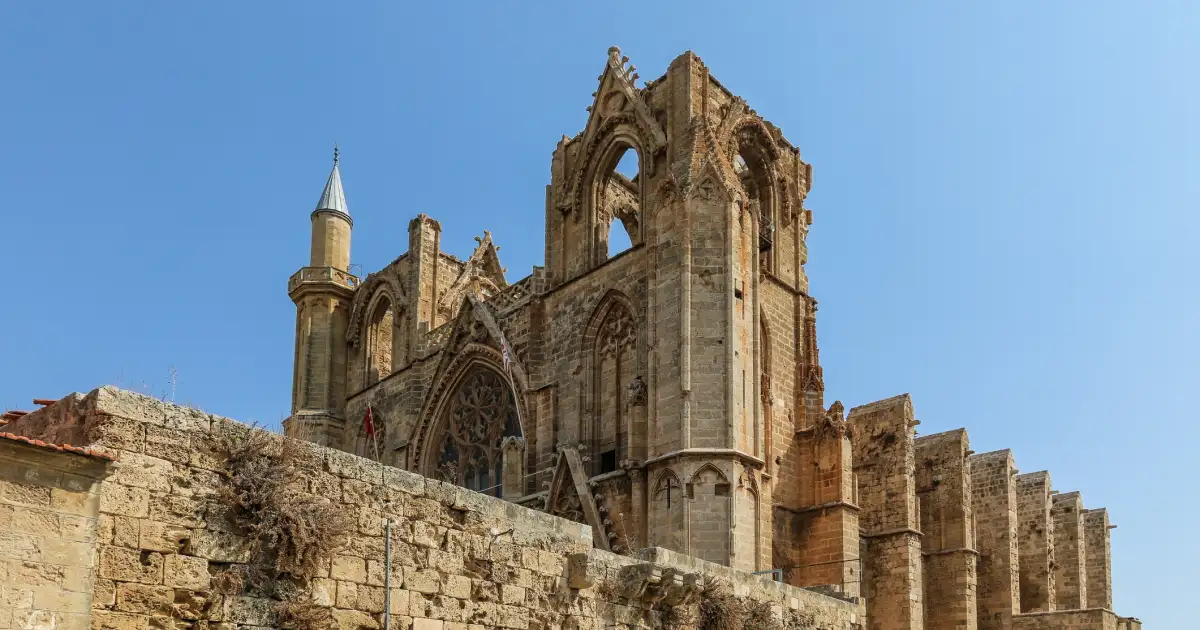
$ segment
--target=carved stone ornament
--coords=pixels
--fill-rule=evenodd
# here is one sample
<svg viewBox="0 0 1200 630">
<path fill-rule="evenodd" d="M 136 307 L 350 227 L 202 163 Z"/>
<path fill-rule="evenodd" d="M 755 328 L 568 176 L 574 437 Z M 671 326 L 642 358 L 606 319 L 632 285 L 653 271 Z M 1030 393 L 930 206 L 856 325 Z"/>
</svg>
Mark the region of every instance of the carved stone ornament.
<svg viewBox="0 0 1200 630">
<path fill-rule="evenodd" d="M 626 350 L 632 351 L 636 348 L 637 332 L 636 327 L 631 314 L 625 308 L 614 308 L 600 327 L 598 346 L 601 359 L 613 358 Z"/>
<path fill-rule="evenodd" d="M 574 590 L 586 589 L 594 585 L 597 579 L 598 569 L 590 560 L 590 553 L 574 553 L 567 557 L 568 587 Z"/>
<path fill-rule="evenodd" d="M 627 389 L 627 407 L 646 406 L 648 395 L 648 388 L 643 378 L 639 375 L 634 377 Z"/>
<path fill-rule="evenodd" d="M 584 513 L 582 503 L 578 494 L 571 492 L 562 492 L 557 495 L 553 505 L 549 506 L 549 513 L 573 521 L 585 524 L 586 520 Z"/>
<path fill-rule="evenodd" d="M 804 366 L 805 375 L 802 388 L 805 391 L 815 392 L 824 391 L 822 368 L 818 365 Z"/>
<path fill-rule="evenodd" d="M 839 439 L 846 437 L 850 434 L 850 429 L 845 419 L 845 412 L 843 404 L 839 401 L 835 401 L 825 413 L 824 417 L 819 423 L 817 427 L 817 436 L 820 438 L 827 437 L 833 437 Z"/>
<path fill-rule="evenodd" d="M 651 607 L 660 603 L 672 607 L 690 604 L 695 600 L 701 589 L 701 577 L 694 573 L 685 573 L 673 568 L 660 566 L 652 563 L 644 563 L 624 567 L 620 572 L 620 581 L 626 586 L 623 595 L 627 598 L 639 601 Z"/>
<path fill-rule="evenodd" d="M 546 498 L 546 511 L 553 515 L 588 525 L 592 528 L 593 542 L 596 547 L 611 552 L 610 533 L 607 526 L 612 524 L 602 516 L 596 501 L 597 497 L 592 494 L 579 450 L 573 445 L 559 445 L 555 467 Z"/>
</svg>

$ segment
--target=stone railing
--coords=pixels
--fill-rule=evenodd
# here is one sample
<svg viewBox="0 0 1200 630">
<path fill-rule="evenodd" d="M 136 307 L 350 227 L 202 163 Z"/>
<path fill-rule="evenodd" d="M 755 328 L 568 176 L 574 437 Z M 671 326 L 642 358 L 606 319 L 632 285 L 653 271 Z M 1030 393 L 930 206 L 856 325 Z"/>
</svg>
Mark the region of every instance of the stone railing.
<svg viewBox="0 0 1200 630">
<path fill-rule="evenodd" d="M 487 302 L 497 313 L 504 313 L 525 302 L 532 294 L 531 290 L 533 277 L 529 276 L 509 286 L 501 292 L 490 298 Z"/>
<path fill-rule="evenodd" d="M 442 348 L 449 342 L 449 338 L 454 326 L 454 321 L 450 321 L 430 331 L 426 337 L 425 342 L 425 347 L 427 351 L 431 351 Z"/>
<path fill-rule="evenodd" d="M 288 292 L 292 291 L 303 283 L 331 282 L 352 289 L 357 289 L 361 282 L 359 278 L 345 271 L 331 267 L 304 267 L 290 277 L 288 283 Z"/>
</svg>

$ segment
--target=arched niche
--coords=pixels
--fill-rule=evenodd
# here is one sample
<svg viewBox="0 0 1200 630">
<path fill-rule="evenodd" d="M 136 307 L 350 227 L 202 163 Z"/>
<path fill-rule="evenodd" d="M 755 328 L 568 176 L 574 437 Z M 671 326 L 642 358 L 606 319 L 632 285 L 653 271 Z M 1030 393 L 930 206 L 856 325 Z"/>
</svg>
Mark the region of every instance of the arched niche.
<svg viewBox="0 0 1200 630">
<path fill-rule="evenodd" d="M 393 287 L 385 283 L 376 283 L 369 299 L 360 306 L 355 306 L 356 312 L 361 314 L 352 316 L 350 325 L 354 327 L 356 318 L 360 326 L 354 334 L 347 337 L 350 345 L 360 347 L 355 359 L 360 367 L 351 369 L 352 390 L 372 386 L 406 365 L 409 358 L 409 345 L 408 322 L 402 297 L 398 297 Z"/>
<path fill-rule="evenodd" d="M 391 374 L 393 367 L 395 332 L 397 316 L 391 297 L 382 292 L 371 303 L 366 320 L 365 369 L 364 386 L 371 386 Z"/>
<path fill-rule="evenodd" d="M 588 392 L 586 411 L 583 417 L 580 434 L 590 456 L 588 471 L 592 476 L 615 471 L 620 460 L 627 456 L 631 431 L 631 410 L 626 403 L 628 389 L 638 375 L 638 326 L 631 301 L 622 293 L 612 290 L 600 301 L 585 332 L 584 343 Z"/>
<path fill-rule="evenodd" d="M 733 523 L 731 519 L 733 497 L 731 485 L 727 476 L 714 465 L 705 462 L 691 477 L 685 487 L 685 492 L 689 502 L 689 536 L 698 542 L 688 551 L 691 555 L 714 563 L 728 565 L 730 557 L 730 534 Z"/>
<path fill-rule="evenodd" d="M 684 489 L 678 478 L 672 470 L 666 468 L 655 479 L 650 496 L 650 509 L 652 545 L 686 553 L 685 516 L 685 498 Z"/>
</svg>

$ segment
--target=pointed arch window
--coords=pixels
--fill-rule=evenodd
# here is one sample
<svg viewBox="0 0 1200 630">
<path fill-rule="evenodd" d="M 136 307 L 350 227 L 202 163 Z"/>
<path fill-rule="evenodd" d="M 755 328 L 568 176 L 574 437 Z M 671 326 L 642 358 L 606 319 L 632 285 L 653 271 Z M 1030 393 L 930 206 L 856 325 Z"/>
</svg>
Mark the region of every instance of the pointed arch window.
<svg viewBox="0 0 1200 630">
<path fill-rule="evenodd" d="M 734 138 L 734 152 L 733 167 L 747 196 L 746 207 L 757 221 L 758 233 L 759 264 L 762 269 L 769 272 L 776 272 L 776 260 L 774 255 L 775 229 L 779 205 L 772 167 L 776 152 L 770 144 L 772 140 L 760 126 L 748 125 L 737 131 Z"/>
<path fill-rule="evenodd" d="M 591 456 L 590 475 L 596 475 L 614 471 L 626 448 L 629 437 L 629 410 L 626 404 L 626 393 L 636 374 L 637 327 L 631 312 L 621 300 L 614 300 L 601 310 L 599 324 L 595 326 L 592 358 L 592 406 L 589 425 L 585 428 L 584 437 L 589 443 Z"/>
<path fill-rule="evenodd" d="M 641 156 L 637 149 L 622 141 L 607 152 L 607 158 L 602 162 L 594 183 L 593 204 L 595 221 L 596 259 L 597 265 L 623 252 L 641 242 L 641 211 L 642 189 Z"/>
<path fill-rule="evenodd" d="M 522 437 L 522 432 L 510 386 L 501 375 L 490 369 L 477 367 L 464 378 L 454 392 L 444 413 L 433 452 L 435 456 L 429 476 L 493 496 L 501 496 L 504 461 L 503 444 L 506 437 Z"/>
<path fill-rule="evenodd" d="M 366 349 L 366 378 L 365 385 L 369 386 L 374 384 L 391 374 L 393 367 L 396 315 L 391 300 L 384 295 L 378 301 L 371 312 L 368 322 L 368 331 Z"/>
</svg>

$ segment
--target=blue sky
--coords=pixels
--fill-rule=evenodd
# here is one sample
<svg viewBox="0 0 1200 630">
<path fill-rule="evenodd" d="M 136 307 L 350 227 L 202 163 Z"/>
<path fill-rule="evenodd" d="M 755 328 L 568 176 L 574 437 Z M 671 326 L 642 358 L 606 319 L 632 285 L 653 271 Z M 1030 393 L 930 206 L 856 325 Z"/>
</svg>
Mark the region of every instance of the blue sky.
<svg viewBox="0 0 1200 630">
<path fill-rule="evenodd" d="M 544 187 L 555 142 L 580 130 L 609 46 L 618 44 L 648 80 L 685 49 L 697 51 L 717 78 L 780 128 L 814 166 L 809 274 L 821 308 L 818 324 L 828 397 L 851 406 L 910 391 L 925 434 L 966 425 L 976 452 L 1012 447 L 1021 471 L 1049 470 L 1059 491 L 1080 490 L 1088 507 L 1108 506 L 1113 519 L 1116 608 L 1161 628 L 1182 627 L 1200 556 L 1191 526 L 1200 516 L 1194 461 L 1200 437 L 1193 400 L 1200 374 L 1197 291 L 1200 112 L 1200 11 L 1194 3 L 891 3 L 531 3 L 320 4 L 311 2 L 95 3 L 0 3 L 0 65 L 4 79 L 0 165 L 6 276 L 0 322 L 0 406 L 11 408 L 112 382 L 161 396 L 176 369 L 176 399 L 240 419 L 275 423 L 288 413 L 294 321 L 285 279 L 308 260 L 309 213 L 328 175 L 332 143 L 341 143 L 344 181 L 355 222 L 353 262 L 376 270 L 406 249 L 406 222 L 421 211 L 440 219 L 446 249 L 465 256 L 483 229 L 492 230 L 513 281 L 542 263 Z"/>
</svg>

